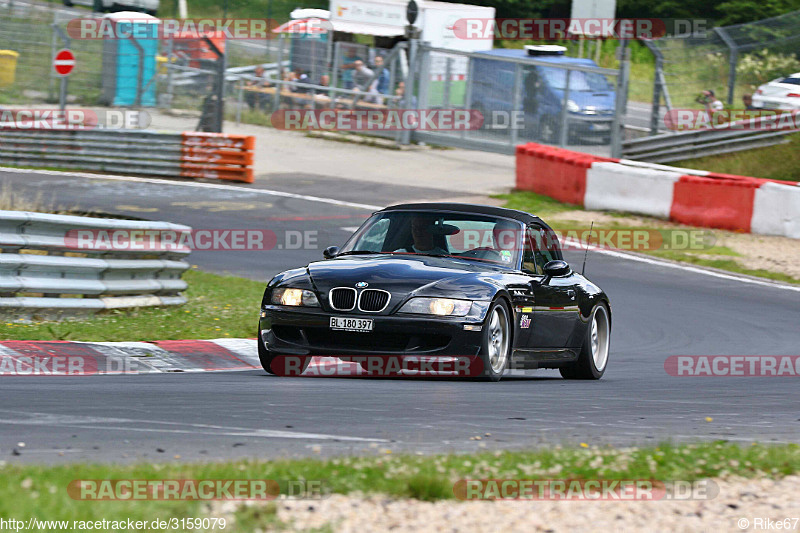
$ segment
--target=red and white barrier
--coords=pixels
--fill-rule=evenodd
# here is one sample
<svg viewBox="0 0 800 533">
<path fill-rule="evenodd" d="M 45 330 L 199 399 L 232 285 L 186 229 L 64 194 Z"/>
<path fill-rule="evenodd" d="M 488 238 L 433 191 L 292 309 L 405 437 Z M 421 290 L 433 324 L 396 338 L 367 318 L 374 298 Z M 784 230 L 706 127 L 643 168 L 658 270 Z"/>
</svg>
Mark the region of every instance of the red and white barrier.
<svg viewBox="0 0 800 533">
<path fill-rule="evenodd" d="M 682 175 L 677 172 L 657 170 L 646 168 L 628 167 L 618 163 L 601 163 L 593 163 L 587 172 L 586 191 L 583 204 L 587 209 L 635 212 L 662 218 L 669 218 L 672 205 L 674 185 Z"/>
<path fill-rule="evenodd" d="M 752 233 L 782 235 L 800 239 L 800 186 L 770 182 L 762 184 L 755 192 L 751 229 Z"/>
<path fill-rule="evenodd" d="M 584 206 L 589 209 L 624 211 L 665 218 L 689 225 L 800 238 L 800 184 L 672 167 L 668 166 L 599 157 L 534 143 L 517 146 L 516 152 L 517 166 L 516 187 L 520 190 L 528 190 L 551 197 L 563 202 Z"/>
</svg>

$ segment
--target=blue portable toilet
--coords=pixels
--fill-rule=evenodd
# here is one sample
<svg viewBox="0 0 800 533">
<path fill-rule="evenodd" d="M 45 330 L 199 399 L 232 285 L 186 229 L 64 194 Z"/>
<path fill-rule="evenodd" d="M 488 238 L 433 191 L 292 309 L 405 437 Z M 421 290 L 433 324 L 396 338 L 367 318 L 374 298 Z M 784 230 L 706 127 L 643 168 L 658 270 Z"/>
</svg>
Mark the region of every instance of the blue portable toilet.
<svg viewBox="0 0 800 533">
<path fill-rule="evenodd" d="M 102 103 L 106 105 L 121 106 L 147 106 L 151 107 L 156 105 L 156 80 L 157 64 L 156 57 L 158 52 L 160 20 L 147 14 L 134 12 L 119 12 L 105 15 L 103 24 L 109 24 L 112 31 L 104 38 L 102 63 L 103 67 L 103 84 Z"/>
</svg>

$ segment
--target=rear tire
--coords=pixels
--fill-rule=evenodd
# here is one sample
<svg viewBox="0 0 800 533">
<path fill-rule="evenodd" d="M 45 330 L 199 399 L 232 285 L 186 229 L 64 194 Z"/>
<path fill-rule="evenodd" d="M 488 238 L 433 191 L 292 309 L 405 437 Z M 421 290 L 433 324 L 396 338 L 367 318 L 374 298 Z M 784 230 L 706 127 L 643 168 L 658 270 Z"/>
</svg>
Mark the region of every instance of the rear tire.
<svg viewBox="0 0 800 533">
<path fill-rule="evenodd" d="M 511 315 L 508 305 L 502 299 L 495 302 L 488 311 L 483 327 L 483 340 L 480 355 L 483 367 L 480 379 L 495 382 L 499 381 L 508 365 L 512 350 L 512 333 L 513 329 Z"/>
<path fill-rule="evenodd" d="M 541 141 L 546 144 L 557 145 L 560 141 L 560 125 L 555 117 L 548 115 L 547 114 L 540 123 L 540 127 L 539 132 Z"/>
<path fill-rule="evenodd" d="M 577 361 L 559 369 L 563 378 L 568 379 L 597 380 L 603 376 L 607 366 L 610 349 L 610 317 L 606 303 L 600 303 L 594 309 L 590 318 L 584 342 Z"/>
</svg>

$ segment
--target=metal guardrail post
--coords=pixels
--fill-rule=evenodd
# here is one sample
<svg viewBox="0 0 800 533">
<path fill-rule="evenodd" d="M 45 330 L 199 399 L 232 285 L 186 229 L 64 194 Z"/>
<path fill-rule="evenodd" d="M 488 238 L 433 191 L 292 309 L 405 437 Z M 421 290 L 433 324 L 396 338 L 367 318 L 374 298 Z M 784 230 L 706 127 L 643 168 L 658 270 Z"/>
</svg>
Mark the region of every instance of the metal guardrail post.
<svg viewBox="0 0 800 533">
<path fill-rule="evenodd" d="M 341 46 L 341 41 L 336 41 L 333 46 L 332 70 L 330 83 L 332 87 L 338 87 L 340 62 Z"/>
<path fill-rule="evenodd" d="M 519 132 L 515 118 L 517 111 L 521 107 L 522 81 L 522 69 L 520 64 L 515 64 L 514 81 L 511 110 L 512 108 L 511 114 L 508 119 L 509 120 L 510 134 L 510 143 L 513 148 L 517 145 Z"/>
<path fill-rule="evenodd" d="M 734 101 L 736 77 L 736 68 L 738 60 L 738 48 L 735 42 L 722 27 L 715 27 L 714 30 L 719 36 L 728 48 L 730 53 L 729 62 L 728 93 L 728 105 L 732 106 Z"/>
<path fill-rule="evenodd" d="M 408 74 L 405 85 L 404 100 L 403 104 L 406 109 L 414 109 L 413 99 L 414 87 L 416 81 L 415 74 L 417 72 L 419 60 L 418 55 L 419 42 L 415 35 L 413 35 L 414 29 L 411 25 L 411 37 L 409 40 L 409 65 Z M 410 144 L 412 132 L 411 130 L 403 130 L 400 140 L 400 144 L 405 145 Z"/>
<path fill-rule="evenodd" d="M 643 39 L 641 42 L 645 45 L 652 54 L 655 60 L 653 96 L 650 124 L 651 135 L 657 135 L 659 131 L 658 123 L 660 119 L 660 103 L 662 94 L 665 101 L 665 105 L 668 112 L 672 109 L 671 101 L 664 73 L 664 57 L 662 51 L 650 40 Z"/>
<path fill-rule="evenodd" d="M 204 40 L 215 54 L 217 58 L 216 64 L 217 68 L 217 78 L 215 86 L 215 91 L 217 99 L 215 129 L 217 133 L 222 133 L 223 129 L 224 115 L 224 100 L 226 69 L 226 54 L 221 51 L 209 37 L 204 36 Z"/>
<path fill-rule="evenodd" d="M 237 81 L 237 86 L 238 90 L 237 97 L 236 120 L 236 126 L 240 125 L 241 121 L 241 116 L 243 104 L 244 85 L 240 77 Z"/>
<path fill-rule="evenodd" d="M 452 58 L 448 57 L 446 60 L 444 79 L 443 99 L 442 106 L 443 109 L 446 109 L 450 107 L 450 100 L 452 68 Z"/>
<path fill-rule="evenodd" d="M 617 81 L 615 109 L 614 119 L 612 123 L 611 140 L 611 157 L 617 158 L 621 157 L 622 147 L 621 131 L 622 117 L 626 108 L 628 86 L 629 82 L 630 62 L 630 50 L 627 46 L 627 41 L 623 40 L 621 47 L 620 67 Z"/>
<path fill-rule="evenodd" d="M 564 93 L 562 101 L 562 106 L 560 112 L 560 116 L 559 121 L 560 125 L 559 146 L 566 147 L 568 143 L 569 131 L 568 114 L 569 91 L 571 70 L 567 69 L 566 74 Z"/>
<path fill-rule="evenodd" d="M 141 105 L 143 88 L 144 66 L 144 48 L 139 44 L 134 36 L 130 34 L 129 39 L 137 50 L 138 56 L 137 82 L 136 87 L 136 92 L 135 105 L 140 108 Z"/>
<path fill-rule="evenodd" d="M 428 43 L 418 43 L 416 54 L 417 58 L 416 62 L 417 68 L 415 73 L 415 77 L 418 90 L 417 93 L 417 109 L 430 109 L 431 105 L 430 99 L 431 67 L 432 58 L 431 53 L 425 45 Z"/>
<path fill-rule="evenodd" d="M 174 41 L 171 37 L 167 42 L 167 62 L 166 66 L 167 70 L 167 80 L 166 97 L 163 105 L 167 108 L 171 108 L 174 96 L 173 77 L 173 61 L 175 56 L 174 49 Z"/>
<path fill-rule="evenodd" d="M 466 110 L 472 110 L 472 99 L 473 85 L 474 67 L 474 63 L 472 60 L 468 60 L 467 75 L 466 81 L 465 98 L 464 105 Z M 467 137 L 468 130 L 466 129 L 461 132 L 461 138 L 463 139 Z M 487 117 L 483 117 L 483 121 L 486 121 Z"/>
<path fill-rule="evenodd" d="M 61 76 L 59 96 L 59 107 L 62 112 L 65 110 L 68 88 L 68 76 Z M 51 26 L 56 34 L 59 36 L 63 43 L 63 47 L 69 49 L 71 41 L 68 35 L 58 26 L 57 22 L 54 22 Z M 50 61 L 55 61 L 55 52 L 54 50 Z"/>
</svg>

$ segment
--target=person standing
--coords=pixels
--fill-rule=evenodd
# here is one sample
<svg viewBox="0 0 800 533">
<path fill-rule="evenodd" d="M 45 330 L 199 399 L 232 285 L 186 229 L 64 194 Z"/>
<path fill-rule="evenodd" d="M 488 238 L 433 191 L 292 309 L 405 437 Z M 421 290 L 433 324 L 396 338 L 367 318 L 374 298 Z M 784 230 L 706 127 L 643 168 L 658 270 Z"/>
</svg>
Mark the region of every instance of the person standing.
<svg viewBox="0 0 800 533">
<path fill-rule="evenodd" d="M 713 90 L 706 90 L 701 93 L 701 95 L 695 100 L 699 103 L 703 104 L 708 114 L 710 115 L 715 112 L 723 111 L 724 107 L 723 103 L 718 99 L 717 99 Z"/>
<path fill-rule="evenodd" d="M 374 74 L 374 72 L 365 65 L 363 61 L 357 60 L 354 64 L 353 79 L 355 87 L 359 90 L 364 91 L 368 90 L 367 84 Z"/>
<path fill-rule="evenodd" d="M 354 80 L 354 70 L 356 67 L 356 63 L 361 61 L 363 65 L 363 59 L 357 55 L 356 48 L 352 47 L 346 50 L 346 55 L 343 63 L 340 68 L 342 70 L 341 77 L 344 89 L 353 89 L 355 83 Z"/>
<path fill-rule="evenodd" d="M 371 85 L 369 89 L 370 94 L 374 95 L 370 100 L 376 103 L 382 104 L 384 99 L 379 96 L 389 94 L 390 72 L 384 65 L 384 58 L 380 55 L 375 58 L 373 71 L 377 76 Z"/>
</svg>

